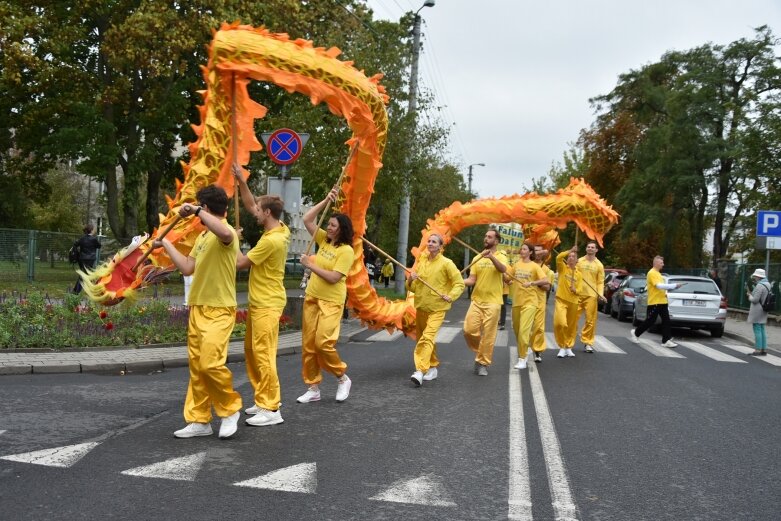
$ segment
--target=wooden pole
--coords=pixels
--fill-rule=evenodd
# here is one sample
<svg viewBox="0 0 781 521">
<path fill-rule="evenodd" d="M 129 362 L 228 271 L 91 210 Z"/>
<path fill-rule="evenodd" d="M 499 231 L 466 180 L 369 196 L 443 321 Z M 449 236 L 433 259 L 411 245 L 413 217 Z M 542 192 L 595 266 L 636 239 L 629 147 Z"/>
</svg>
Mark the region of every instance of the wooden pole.
<svg viewBox="0 0 781 521">
<path fill-rule="evenodd" d="M 236 100 L 236 73 L 232 72 L 232 79 L 231 114 L 231 131 L 232 135 L 231 139 L 232 151 L 232 159 L 231 170 L 233 165 L 237 164 L 238 156 L 237 129 Z M 239 199 L 239 186 L 238 179 L 234 179 L 234 217 L 236 230 L 241 238 L 239 214 L 240 216 Z"/>
<path fill-rule="evenodd" d="M 173 221 L 163 230 L 162 234 L 157 237 L 156 236 L 156 240 L 162 240 L 174 227 L 182 217 L 177 213 Z M 137 271 L 138 267 L 149 257 L 152 252 L 154 248 L 150 247 L 138 261 L 134 265 L 132 268 L 133 272 Z"/>
<path fill-rule="evenodd" d="M 365 237 L 361 237 L 363 241 L 376 251 L 381 254 L 408 273 L 411 273 L 412 270 L 406 267 L 394 258 L 384 251 L 372 243 L 367 239 Z M 422 278 L 418 277 L 417 279 L 427 287 L 430 289 L 444 300 L 450 301 L 448 296 L 441 293 L 431 285 Z"/>
</svg>

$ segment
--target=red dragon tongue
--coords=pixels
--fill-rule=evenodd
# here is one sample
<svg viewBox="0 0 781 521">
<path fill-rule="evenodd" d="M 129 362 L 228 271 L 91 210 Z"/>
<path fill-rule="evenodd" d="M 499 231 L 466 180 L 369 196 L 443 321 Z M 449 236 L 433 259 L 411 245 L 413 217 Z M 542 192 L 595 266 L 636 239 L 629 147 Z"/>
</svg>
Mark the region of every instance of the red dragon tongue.
<svg viewBox="0 0 781 521">
<path fill-rule="evenodd" d="M 121 292 L 131 287 L 132 283 L 137 279 L 137 273 L 132 269 L 144 252 L 139 248 L 128 254 L 120 263 L 116 265 L 111 275 L 111 278 L 105 285 L 106 290 L 112 292 Z"/>
</svg>

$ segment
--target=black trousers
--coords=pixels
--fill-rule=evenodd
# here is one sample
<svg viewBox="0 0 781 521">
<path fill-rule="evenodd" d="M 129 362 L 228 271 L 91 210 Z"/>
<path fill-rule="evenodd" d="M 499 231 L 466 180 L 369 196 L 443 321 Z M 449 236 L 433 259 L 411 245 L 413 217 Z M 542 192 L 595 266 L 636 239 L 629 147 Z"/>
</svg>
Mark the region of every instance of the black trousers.
<svg viewBox="0 0 781 521">
<path fill-rule="evenodd" d="M 662 343 L 664 343 L 671 339 L 671 323 L 668 308 L 668 304 L 656 304 L 647 306 L 647 316 L 645 321 L 640 326 L 635 329 L 635 336 L 639 337 L 644 332 L 654 325 L 658 316 L 661 316 L 662 324 Z"/>
<path fill-rule="evenodd" d="M 508 299 L 508 295 L 503 295 L 502 298 L 503 298 L 503 302 L 500 309 L 500 316 L 498 325 L 500 326 L 504 326 L 506 322 L 506 307 Z"/>
</svg>

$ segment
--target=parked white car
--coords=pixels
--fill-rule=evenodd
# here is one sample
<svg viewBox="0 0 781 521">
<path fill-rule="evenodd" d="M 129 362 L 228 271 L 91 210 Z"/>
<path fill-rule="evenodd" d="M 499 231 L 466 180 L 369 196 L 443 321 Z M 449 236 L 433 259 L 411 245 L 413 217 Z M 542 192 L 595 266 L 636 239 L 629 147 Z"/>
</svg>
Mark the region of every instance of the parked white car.
<svg viewBox="0 0 781 521">
<path fill-rule="evenodd" d="M 668 308 L 672 327 L 684 327 L 694 329 L 709 330 L 712 336 L 717 338 L 723 336 L 727 312 L 727 299 L 721 293 L 714 281 L 705 277 L 678 275 L 665 276 L 667 283 L 679 283 L 684 284 L 679 289 L 668 291 Z M 634 304 L 633 323 L 636 327 L 644 321 L 647 315 L 647 288 L 640 288 L 634 291 L 638 294 Z M 660 317 L 656 323 L 662 323 Z"/>
</svg>

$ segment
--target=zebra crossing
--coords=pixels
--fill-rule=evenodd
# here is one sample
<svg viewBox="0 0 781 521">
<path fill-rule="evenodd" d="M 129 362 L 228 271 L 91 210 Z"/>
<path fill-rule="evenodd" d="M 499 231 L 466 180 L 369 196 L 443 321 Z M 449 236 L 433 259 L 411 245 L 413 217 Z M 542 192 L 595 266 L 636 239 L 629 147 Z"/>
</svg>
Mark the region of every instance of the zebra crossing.
<svg viewBox="0 0 781 521">
<path fill-rule="evenodd" d="M 753 348 L 724 341 L 715 342 L 711 345 L 706 345 L 700 342 L 685 340 L 676 340 L 679 346 L 678 350 L 662 347 L 660 343 L 648 338 L 640 338 L 639 344 L 632 344 L 627 338 L 596 335 L 593 347 L 597 353 L 631 355 L 640 353 L 635 346 L 644 352 L 656 357 L 683 360 L 698 355 L 717 362 L 743 364 L 748 363 L 748 359 L 735 356 L 721 350 L 735 351 L 745 356 L 755 350 Z M 448 344 L 460 337 L 462 333 L 461 327 L 443 326 L 438 332 L 435 342 L 439 344 Z M 399 330 L 391 334 L 383 330 L 368 337 L 365 341 L 374 342 L 390 342 L 402 338 L 402 334 Z M 495 346 L 500 347 L 507 347 L 514 339 L 510 337 L 508 330 L 497 331 Z M 546 350 L 557 352 L 558 348 L 553 332 L 545 332 Z M 781 367 L 781 357 L 771 354 L 756 359 L 777 367 Z"/>
</svg>

